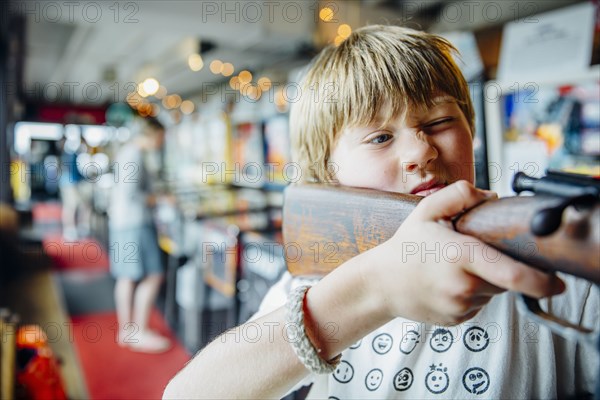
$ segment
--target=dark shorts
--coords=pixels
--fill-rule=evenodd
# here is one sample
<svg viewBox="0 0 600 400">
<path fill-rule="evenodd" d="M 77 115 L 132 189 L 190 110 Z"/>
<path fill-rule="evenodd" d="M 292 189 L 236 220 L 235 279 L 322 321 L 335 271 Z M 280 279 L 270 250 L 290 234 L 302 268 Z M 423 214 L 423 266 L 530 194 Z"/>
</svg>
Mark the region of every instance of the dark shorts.
<svg viewBox="0 0 600 400">
<path fill-rule="evenodd" d="M 152 225 L 147 225 L 141 227 L 125 229 L 111 229 L 109 232 L 109 241 L 110 267 L 112 275 L 116 278 L 128 278 L 134 280 L 139 280 L 146 276 L 154 274 L 163 274 L 163 269 L 156 231 Z"/>
</svg>

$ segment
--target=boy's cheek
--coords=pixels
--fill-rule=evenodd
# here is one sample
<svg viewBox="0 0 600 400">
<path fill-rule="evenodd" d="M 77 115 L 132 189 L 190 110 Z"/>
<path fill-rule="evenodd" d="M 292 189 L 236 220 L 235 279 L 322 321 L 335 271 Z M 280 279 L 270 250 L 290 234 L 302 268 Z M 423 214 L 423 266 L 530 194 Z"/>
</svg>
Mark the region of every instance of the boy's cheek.
<svg viewBox="0 0 600 400">
<path fill-rule="evenodd" d="M 340 166 L 340 169 L 337 174 L 338 183 L 345 186 L 350 186 L 367 188 L 379 190 L 396 191 L 394 179 L 386 172 L 384 168 L 378 168 L 371 163 L 371 165 L 365 165 L 358 162 L 351 165 Z"/>
<path fill-rule="evenodd" d="M 446 176 L 448 176 L 450 181 L 466 180 L 473 183 L 475 176 L 474 160 L 472 144 L 469 138 L 469 141 L 460 142 L 446 153 L 446 156 L 441 164 L 445 170 Z"/>
<path fill-rule="evenodd" d="M 350 186 L 363 186 L 369 182 L 373 182 L 377 177 L 371 172 L 370 168 L 362 168 L 358 163 L 354 165 L 340 165 L 339 169 L 336 175 L 338 180 L 340 184 Z"/>
<path fill-rule="evenodd" d="M 474 169 L 473 162 L 468 160 L 461 161 L 452 161 L 448 163 L 440 165 L 440 172 L 438 176 L 446 177 L 446 182 L 451 183 L 462 180 L 465 180 L 471 183 L 474 183 Z"/>
</svg>

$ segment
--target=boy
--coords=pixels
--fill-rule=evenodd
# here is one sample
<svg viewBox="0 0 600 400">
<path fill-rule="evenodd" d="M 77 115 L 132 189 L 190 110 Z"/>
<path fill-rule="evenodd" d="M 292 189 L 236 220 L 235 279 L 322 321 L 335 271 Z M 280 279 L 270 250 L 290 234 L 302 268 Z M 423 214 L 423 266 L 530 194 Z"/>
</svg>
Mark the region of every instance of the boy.
<svg viewBox="0 0 600 400">
<path fill-rule="evenodd" d="M 515 290 L 538 298 L 562 293 L 565 284 L 557 278 L 528 267 L 504 255 L 499 257 L 479 240 L 456 233 L 444 222 L 459 212 L 493 196 L 472 186 L 474 179 L 472 143 L 473 111 L 466 83 L 451 57 L 452 46 L 437 36 L 393 26 L 371 26 L 357 30 L 338 47 L 328 47 L 313 61 L 301 86 L 304 95 L 293 107 L 290 117 L 294 152 L 307 181 L 319 181 L 427 196 L 390 240 L 348 261 L 307 290 L 287 274 L 266 297 L 260 312 L 262 316 L 221 336 L 196 356 L 168 385 L 164 397 L 241 398 L 281 397 L 313 371 L 331 373 L 308 377 L 331 398 L 532 398 L 554 398 L 592 391 L 597 364 L 592 351 L 585 355 L 575 343 L 564 341 L 516 312 L 514 296 L 505 290 Z M 572 321 L 598 321 L 597 294 L 589 283 L 569 278 L 569 294 L 546 304 L 555 312 L 560 311 Z M 450 243 L 462 250 L 460 255 L 437 256 L 430 251 Z M 421 251 L 415 255 L 401 254 L 402 243 L 418 243 Z M 306 96 L 320 89 L 319 96 Z"/>
</svg>

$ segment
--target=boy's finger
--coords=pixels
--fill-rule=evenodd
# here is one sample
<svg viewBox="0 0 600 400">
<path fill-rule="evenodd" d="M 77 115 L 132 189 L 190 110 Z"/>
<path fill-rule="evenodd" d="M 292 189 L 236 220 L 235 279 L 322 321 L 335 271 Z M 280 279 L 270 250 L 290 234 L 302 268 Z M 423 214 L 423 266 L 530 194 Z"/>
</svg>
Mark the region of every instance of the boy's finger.
<svg viewBox="0 0 600 400">
<path fill-rule="evenodd" d="M 475 277 L 481 281 L 478 287 L 477 292 L 478 294 L 482 296 L 489 297 L 499 294 L 506 291 L 506 289 L 502 288 L 491 283 L 479 277 Z"/>
<path fill-rule="evenodd" d="M 526 265 L 503 253 L 497 252 L 492 261 L 489 255 L 484 257 L 486 250 L 482 251 L 475 251 L 473 261 L 467 268 L 469 272 L 474 274 L 485 280 L 493 285 L 509 290 L 516 291 L 536 298 L 540 298 L 555 295 L 563 292 L 565 288 L 564 282 L 554 274 L 549 274 L 541 270 Z"/>
<path fill-rule="evenodd" d="M 479 189 L 486 197 L 486 199 L 497 199 L 499 198 L 498 193 L 490 190 Z"/>
<path fill-rule="evenodd" d="M 415 218 L 430 220 L 437 220 L 452 217 L 461 212 L 476 205 L 489 198 L 493 197 L 493 195 L 477 189 L 473 185 L 466 181 L 458 181 L 441 190 L 438 191 L 423 199 L 413 213 Z"/>
</svg>

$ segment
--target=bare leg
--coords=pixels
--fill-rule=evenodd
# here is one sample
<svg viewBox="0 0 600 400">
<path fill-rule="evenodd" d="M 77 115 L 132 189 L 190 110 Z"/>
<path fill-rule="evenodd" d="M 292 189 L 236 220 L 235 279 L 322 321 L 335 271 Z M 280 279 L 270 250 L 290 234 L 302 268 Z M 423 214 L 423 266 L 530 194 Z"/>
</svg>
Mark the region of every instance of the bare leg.
<svg viewBox="0 0 600 400">
<path fill-rule="evenodd" d="M 81 233 L 82 237 L 87 237 L 90 235 L 91 225 L 91 207 L 88 203 L 84 203 L 83 198 L 79 208 L 79 217 L 77 222 L 76 220 L 76 225 L 78 229 Z"/>
<path fill-rule="evenodd" d="M 154 274 L 146 277 L 139 283 L 135 291 L 134 297 L 133 314 L 134 320 L 138 333 L 136 337 L 140 339 L 135 343 L 130 345 L 131 349 L 147 352 L 161 352 L 167 350 L 170 346 L 169 340 L 152 331 L 149 327 L 149 319 L 152 308 L 154 304 L 163 279 L 163 274 Z"/>
<path fill-rule="evenodd" d="M 134 321 L 140 331 L 144 331 L 148 329 L 148 324 L 150 313 L 156 299 L 161 284 L 163 280 L 163 276 L 159 274 L 155 274 L 144 277 L 143 279 L 138 285 L 135 291 L 134 304 Z"/>
<path fill-rule="evenodd" d="M 130 333 L 127 329 L 129 324 L 133 322 L 132 315 L 132 310 L 133 296 L 135 284 L 133 280 L 125 278 L 120 278 L 116 280 L 114 294 L 119 330 L 118 340 L 120 344 L 124 344 L 122 341 L 127 338 L 127 334 Z"/>
</svg>

